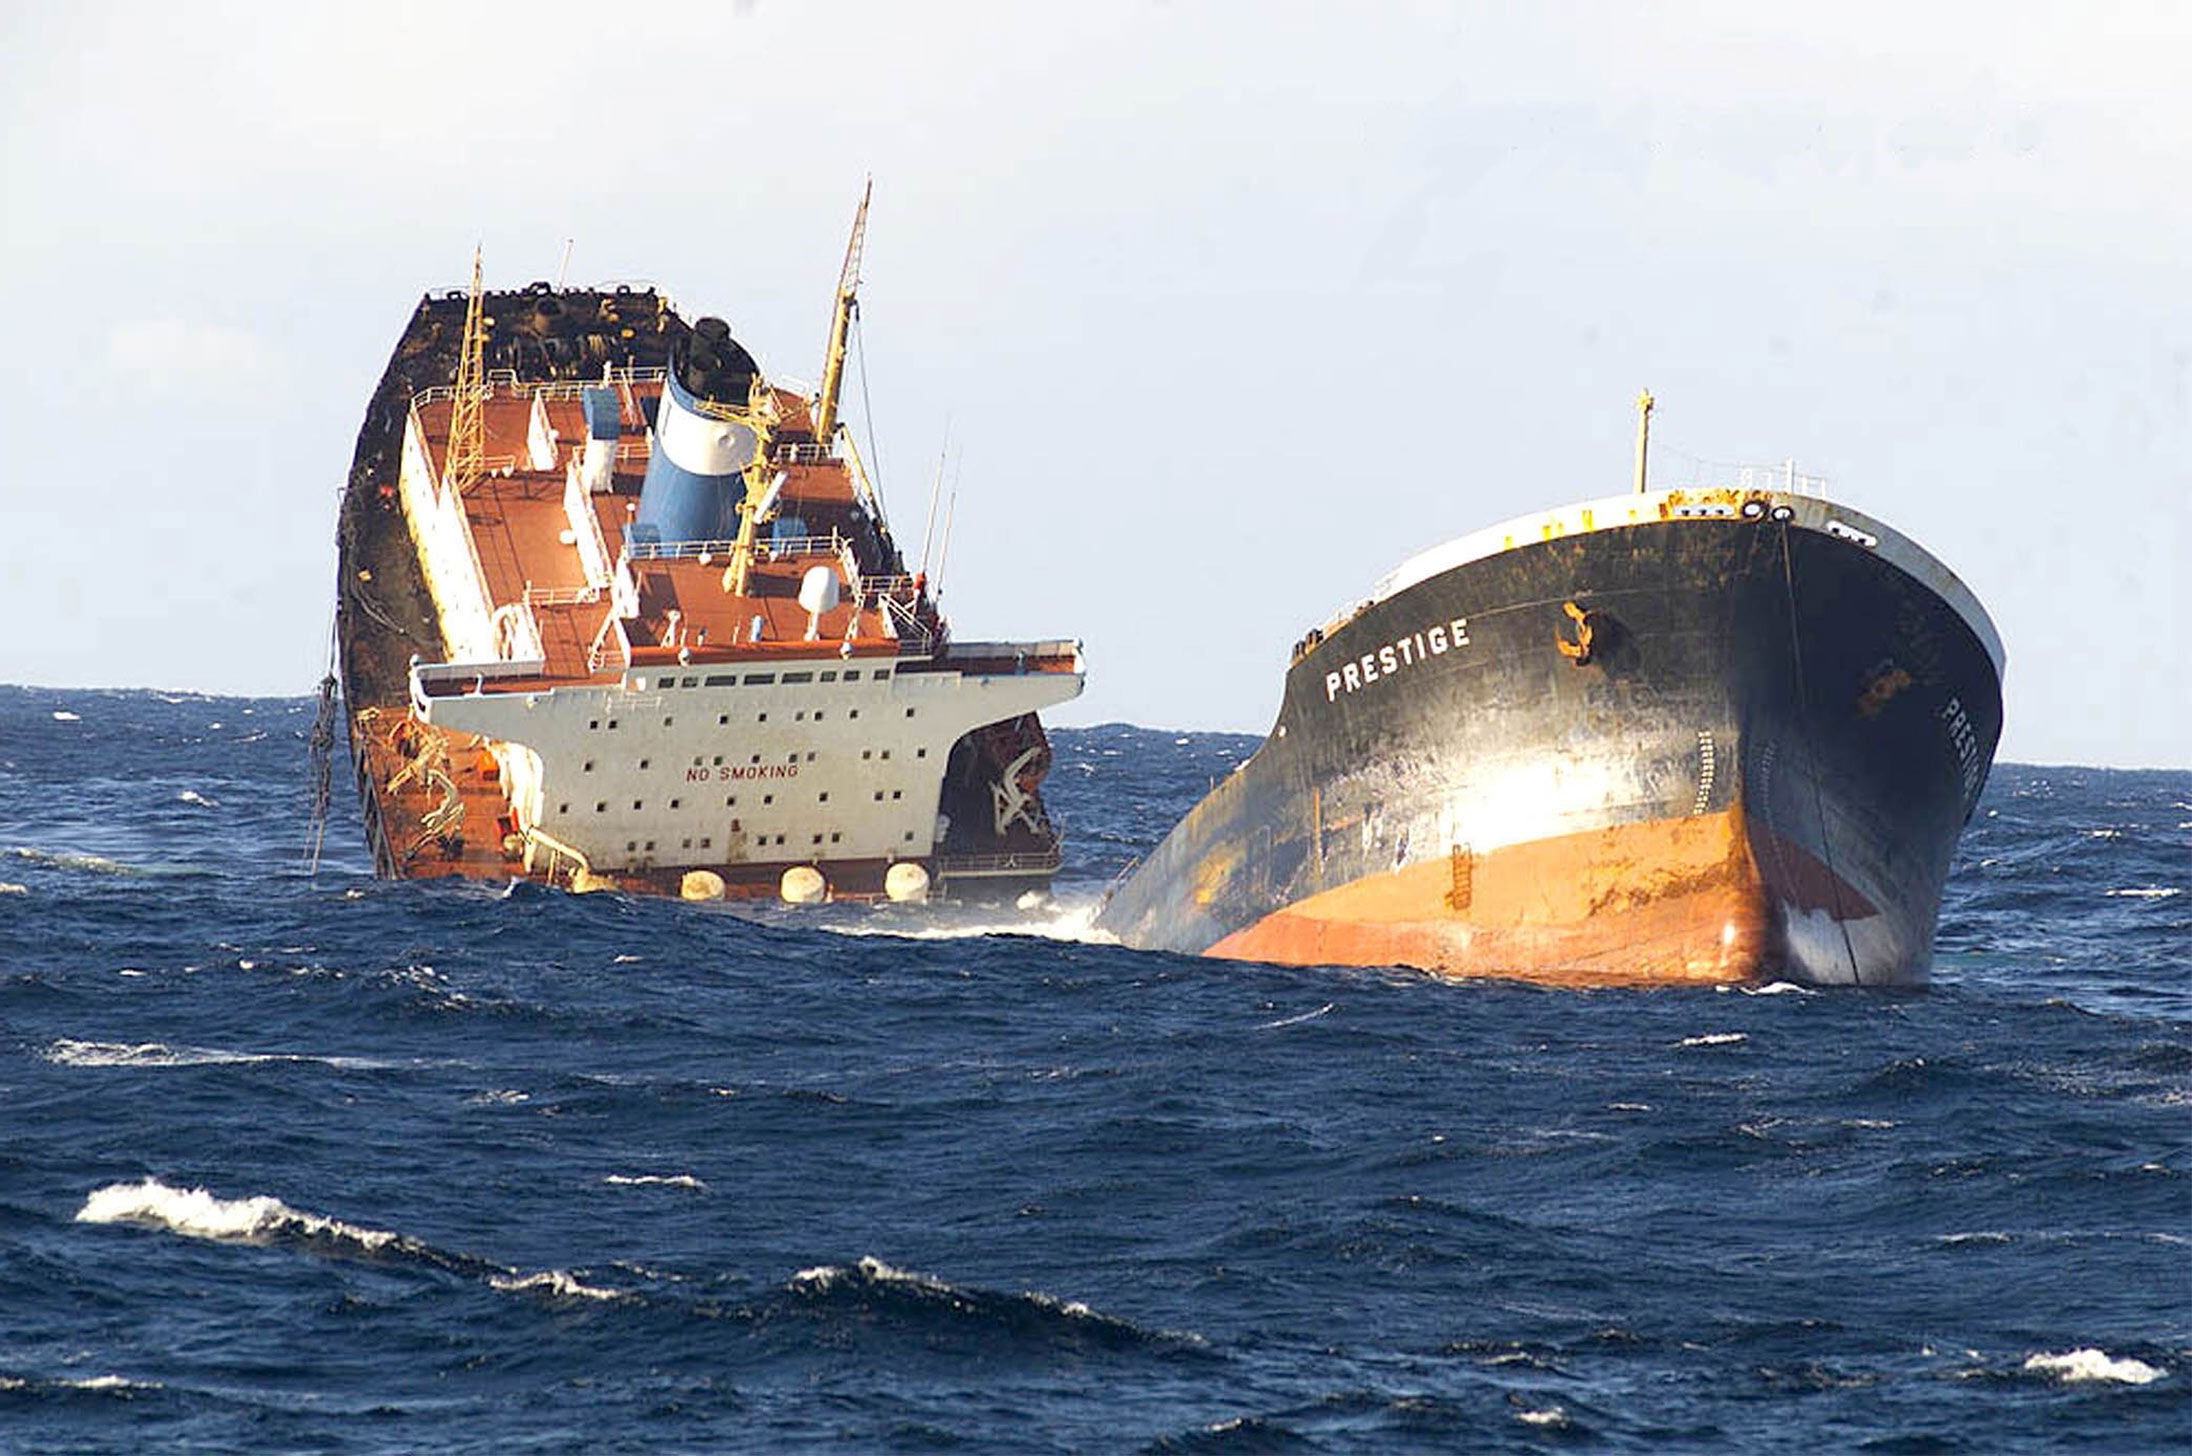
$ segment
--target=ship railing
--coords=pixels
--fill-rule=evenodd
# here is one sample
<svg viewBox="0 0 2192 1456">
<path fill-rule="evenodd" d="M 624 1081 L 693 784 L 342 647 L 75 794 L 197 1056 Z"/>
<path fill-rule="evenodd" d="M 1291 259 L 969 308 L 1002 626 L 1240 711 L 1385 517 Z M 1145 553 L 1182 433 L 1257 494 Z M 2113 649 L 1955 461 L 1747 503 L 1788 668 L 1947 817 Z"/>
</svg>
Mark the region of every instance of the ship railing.
<svg viewBox="0 0 2192 1456">
<path fill-rule="evenodd" d="M 590 387 L 619 386 L 664 381 L 667 371 L 661 366 L 610 368 L 605 376 L 565 380 L 523 381 L 515 369 L 499 368 L 486 371 L 483 383 L 476 387 L 477 397 L 487 399 L 504 392 L 527 400 L 537 396 L 549 401 L 580 399 L 582 390 Z M 433 385 L 416 392 L 410 397 L 415 404 L 427 404 L 454 400 L 457 387 L 452 383 Z"/>
<path fill-rule="evenodd" d="M 620 441 L 615 454 L 615 459 L 620 462 L 626 462 L 650 458 L 652 453 L 651 436 L 642 436 L 634 440 Z"/>
<path fill-rule="evenodd" d="M 600 601 L 606 588 L 595 585 L 571 588 L 545 588 L 535 587 L 528 583 L 523 592 L 522 601 L 527 607 L 593 604 Z"/>
<path fill-rule="evenodd" d="M 776 445 L 771 457 L 773 463 L 803 465 L 836 463 L 837 458 L 829 445 L 815 442 L 793 442 Z"/>
<path fill-rule="evenodd" d="M 545 658 L 442 663 L 414 663 L 409 671 L 413 707 L 423 714 L 429 701 L 437 698 L 480 695 L 485 692 L 487 682 L 544 675 L 547 666 Z"/>
<path fill-rule="evenodd" d="M 881 600 L 884 624 L 887 632 L 901 643 L 903 649 L 925 654 L 934 650 L 936 639 L 935 631 L 920 619 L 912 604 L 886 595 Z"/>
<path fill-rule="evenodd" d="M 1829 493 L 1827 477 L 1796 472 L 1792 460 L 1777 464 L 1736 467 L 1736 488 L 1748 491 L 1775 491 L 1809 497 L 1824 497 Z"/>
<path fill-rule="evenodd" d="M 580 400 L 585 389 L 618 386 L 649 382 L 661 382 L 667 378 L 667 370 L 660 366 L 612 368 L 605 377 L 528 382 L 517 387 L 519 393 L 549 402 Z"/>
<path fill-rule="evenodd" d="M 1049 849 L 999 854 L 938 856 L 933 862 L 940 877 L 975 877 L 1033 873 L 1053 873 L 1062 866 L 1063 858 L 1060 848 L 1053 847 Z"/>
<path fill-rule="evenodd" d="M 716 539 L 668 542 L 636 542 L 626 539 L 622 553 L 625 562 L 724 558 L 736 549 L 736 539 Z M 836 555 L 842 559 L 850 549 L 850 542 L 838 532 L 826 536 L 806 535 L 755 541 L 758 552 L 769 559 L 821 555 Z"/>
</svg>

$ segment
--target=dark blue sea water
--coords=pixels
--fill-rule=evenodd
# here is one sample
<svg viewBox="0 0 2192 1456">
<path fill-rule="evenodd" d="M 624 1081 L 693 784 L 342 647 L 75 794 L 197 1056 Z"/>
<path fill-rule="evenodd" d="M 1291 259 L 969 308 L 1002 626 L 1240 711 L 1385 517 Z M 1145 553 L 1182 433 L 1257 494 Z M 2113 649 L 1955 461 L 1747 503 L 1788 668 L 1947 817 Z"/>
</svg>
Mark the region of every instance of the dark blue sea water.
<svg viewBox="0 0 2192 1456">
<path fill-rule="evenodd" d="M 2192 774 L 2000 767 L 1949 888 L 1934 988 L 1925 993 L 1559 992 L 1362 971 L 1260 969 L 1129 951 L 1072 937 L 1097 893 L 1253 741 L 1114 728 L 1059 733 L 1052 802 L 1070 828 L 1063 905 L 987 935 L 941 912 L 769 914 L 489 887 L 374 883 L 343 797 L 317 881 L 299 869 L 308 808 L 305 703 L 0 688 L 0 1450 L 1662 1451 L 2150 1451 L 2192 1447 Z"/>
</svg>

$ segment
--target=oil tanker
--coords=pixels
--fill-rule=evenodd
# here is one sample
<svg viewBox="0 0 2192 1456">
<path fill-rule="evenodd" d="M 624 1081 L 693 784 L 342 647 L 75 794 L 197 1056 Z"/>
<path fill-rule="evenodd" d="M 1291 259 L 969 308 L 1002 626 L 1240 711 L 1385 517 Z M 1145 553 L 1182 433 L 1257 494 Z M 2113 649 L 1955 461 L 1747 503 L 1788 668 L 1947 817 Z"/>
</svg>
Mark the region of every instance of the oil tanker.
<svg viewBox="0 0 2192 1456">
<path fill-rule="evenodd" d="M 1547 511 L 1467 534 L 1405 561 L 1362 601 L 1296 643 L 1277 721 L 1258 751 L 1216 787 L 1108 897 L 1097 922 L 1129 945 L 1280 964 L 1401 965 L 1451 977 L 1494 975 L 1571 985 L 1763 982 L 1912 986 L 1927 978 L 1941 893 L 1960 832 L 1977 805 L 2000 733 L 2003 647 L 1988 614 L 1965 584 L 1916 543 L 1788 470 L 1707 489 L 1645 489 L 1645 397 L 1633 492 Z"/>
<path fill-rule="evenodd" d="M 366 414 L 340 513 L 336 666 L 322 692 L 323 719 L 331 719 L 338 677 L 369 846 L 382 876 L 512 879 L 709 899 L 780 895 L 789 900 L 1018 893 L 1047 884 L 1058 865 L 1060 836 L 1040 794 L 1051 753 L 1038 711 L 1078 695 L 1085 675 L 1075 640 L 957 641 L 926 572 L 906 560 L 839 410 L 867 208 L 863 198 L 840 279 L 819 387 L 770 378 L 719 317 L 688 319 L 651 285 L 484 290 L 476 258 L 471 288 L 424 297 L 411 315 Z M 316 735 L 324 812 L 330 721 Z"/>
</svg>

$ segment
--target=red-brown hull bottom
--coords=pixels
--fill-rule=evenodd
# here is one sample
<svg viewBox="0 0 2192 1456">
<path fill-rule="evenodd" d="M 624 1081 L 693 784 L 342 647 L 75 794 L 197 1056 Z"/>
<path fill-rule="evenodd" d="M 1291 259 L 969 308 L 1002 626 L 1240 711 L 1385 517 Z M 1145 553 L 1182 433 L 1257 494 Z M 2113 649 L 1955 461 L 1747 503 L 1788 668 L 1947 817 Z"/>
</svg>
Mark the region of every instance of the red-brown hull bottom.
<svg viewBox="0 0 2192 1456">
<path fill-rule="evenodd" d="M 1775 970 L 1773 899 L 1760 874 L 1739 809 L 1720 813 L 1623 825 L 1404 867 L 1308 897 L 1224 937 L 1206 952 L 1216 957 L 1300 965 L 1406 966 L 1446 977 L 1510 977 L 1566 986 L 1737 983 L 1769 977 Z"/>
</svg>

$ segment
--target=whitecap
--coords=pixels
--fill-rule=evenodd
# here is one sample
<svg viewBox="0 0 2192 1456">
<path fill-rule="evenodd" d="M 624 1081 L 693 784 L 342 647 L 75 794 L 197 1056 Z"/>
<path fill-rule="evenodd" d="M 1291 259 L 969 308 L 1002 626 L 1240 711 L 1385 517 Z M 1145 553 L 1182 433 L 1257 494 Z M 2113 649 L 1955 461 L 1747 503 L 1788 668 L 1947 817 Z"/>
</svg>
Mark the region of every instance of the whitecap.
<svg viewBox="0 0 2192 1456">
<path fill-rule="evenodd" d="M 1607 1104 L 1607 1110 L 1622 1112 L 1639 1112 L 1648 1113 L 1654 1110 L 1650 1104 L 1635 1102 L 1616 1102 Z"/>
<path fill-rule="evenodd" d="M 68 723 L 79 722 L 82 718 L 77 714 L 67 710 L 53 710 L 52 715 L 53 721 Z"/>
<path fill-rule="evenodd" d="M 1718 1032 L 1702 1034 L 1682 1039 L 1677 1045 L 1686 1048 L 1736 1044 L 1747 1041 L 1747 1034 L 1738 1032 Z"/>
<path fill-rule="evenodd" d="M 1563 1426 L 1567 1424 L 1567 1417 L 1565 1411 L 1556 1405 L 1545 1409 L 1521 1409 L 1516 1412 L 1516 1418 L 1527 1424 L 1544 1427 Z"/>
<path fill-rule="evenodd" d="M 2149 886 L 2111 889 L 2105 892 L 2105 897 L 2151 899 L 2164 899 L 2174 897 L 2183 893 L 2181 887 L 2159 887 Z"/>
<path fill-rule="evenodd" d="M 2023 1368 L 2029 1372 L 2051 1374 L 2066 1382 L 2103 1381 L 2142 1385 L 2161 1379 L 2165 1372 L 2136 1358 L 2115 1359 L 2098 1348 L 2084 1347 L 2058 1354 L 2036 1353 L 2027 1358 Z"/>
<path fill-rule="evenodd" d="M 1094 923 L 1102 903 L 1067 904 L 1051 901 L 1046 915 L 1024 919 L 957 924 L 938 923 L 909 927 L 868 920 L 820 927 L 835 933 L 850 936 L 878 936 L 914 940 L 954 940 L 1006 935 L 1015 935 L 1085 944 L 1118 945 L 1116 934 L 1096 928 Z"/>
<path fill-rule="evenodd" d="M 491 1287 L 508 1292 L 545 1294 L 556 1297 L 613 1300 L 624 1297 L 622 1292 L 586 1284 L 562 1270 L 550 1270 L 528 1275 L 514 1273 L 489 1277 Z"/>
<path fill-rule="evenodd" d="M 1298 1024 L 1322 1017 L 1330 1013 L 1335 1009 L 1336 1003 L 1328 1002 L 1314 1010 L 1260 1024 L 1258 1029 L 1276 1029 Z"/>
<path fill-rule="evenodd" d="M 1814 994 L 1811 988 L 1793 982 L 1777 980 L 1755 988 L 1746 987 L 1742 989 L 1746 995 Z"/>
<path fill-rule="evenodd" d="M 603 1179 L 603 1183 L 616 1186 L 657 1186 L 674 1187 L 698 1191 L 707 1191 L 707 1184 L 691 1174 L 665 1175 L 638 1175 L 608 1174 Z"/>
<path fill-rule="evenodd" d="M 620 954 L 613 958 L 612 964 L 628 964 L 639 963 L 643 961 L 643 957 L 632 954 Z"/>
<path fill-rule="evenodd" d="M 138 1184 L 114 1183 L 94 1190 L 74 1218 L 84 1223 L 129 1223 L 165 1229 L 184 1236 L 225 1242 L 262 1242 L 279 1233 L 325 1236 L 377 1253 L 397 1241 L 398 1235 L 296 1210 L 275 1197 L 262 1195 L 238 1200 L 223 1200 L 201 1187 L 178 1189 L 149 1176 Z"/>
<path fill-rule="evenodd" d="M 209 796 L 203 795 L 194 790 L 187 789 L 178 793 L 177 798 L 179 802 L 207 808 L 218 807 L 219 801 Z"/>
<path fill-rule="evenodd" d="M 63 1066 L 165 1068 L 282 1063 L 313 1063 L 341 1070 L 370 1070 L 387 1068 L 392 1063 L 368 1058 L 281 1053 L 262 1053 L 159 1043 L 121 1043 L 62 1038 L 50 1044 L 42 1054 L 47 1061 Z"/>
<path fill-rule="evenodd" d="M 26 886 L 12 882 L 0 881 L 0 895 L 14 894 L 19 895 L 28 893 Z"/>
<path fill-rule="evenodd" d="M 17 846 L 9 851 L 18 859 L 54 868 L 118 875 L 137 875 L 143 872 L 104 856 L 42 850 L 33 847 Z"/>
</svg>

